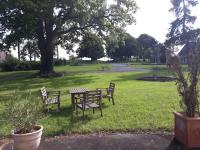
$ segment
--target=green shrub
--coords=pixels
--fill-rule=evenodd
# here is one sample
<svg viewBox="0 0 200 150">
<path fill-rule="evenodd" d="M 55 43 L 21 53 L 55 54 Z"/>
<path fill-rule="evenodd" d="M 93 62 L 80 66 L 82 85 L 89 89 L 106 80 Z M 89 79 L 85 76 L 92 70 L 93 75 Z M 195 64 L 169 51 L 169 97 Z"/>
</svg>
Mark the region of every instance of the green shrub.
<svg viewBox="0 0 200 150">
<path fill-rule="evenodd" d="M 27 92 L 24 99 L 22 96 L 16 95 L 16 92 L 12 97 L 5 105 L 5 113 L 6 121 L 8 121 L 8 123 L 12 124 L 13 128 L 14 128 L 16 133 L 28 133 L 32 130 L 34 125 L 36 125 L 37 121 L 42 117 L 42 111 L 43 105 L 40 98 L 34 96 L 29 92 L 28 94 Z"/>
<path fill-rule="evenodd" d="M 110 66 L 104 65 L 102 67 L 101 65 L 101 70 L 104 71 L 109 71 L 111 69 Z"/>
<path fill-rule="evenodd" d="M 68 63 L 66 59 L 54 59 L 54 65 L 57 66 L 67 65 L 67 63 Z"/>
<path fill-rule="evenodd" d="M 7 56 L 5 61 L 3 61 L 0 65 L 1 71 L 17 71 L 32 70 L 39 70 L 40 68 L 40 62 L 32 62 L 24 61 L 20 62 L 15 58 L 11 56 Z"/>
<path fill-rule="evenodd" d="M 12 71 L 17 69 L 18 61 L 17 59 L 11 56 L 7 56 L 5 61 L 3 61 L 0 65 L 2 71 Z"/>
</svg>

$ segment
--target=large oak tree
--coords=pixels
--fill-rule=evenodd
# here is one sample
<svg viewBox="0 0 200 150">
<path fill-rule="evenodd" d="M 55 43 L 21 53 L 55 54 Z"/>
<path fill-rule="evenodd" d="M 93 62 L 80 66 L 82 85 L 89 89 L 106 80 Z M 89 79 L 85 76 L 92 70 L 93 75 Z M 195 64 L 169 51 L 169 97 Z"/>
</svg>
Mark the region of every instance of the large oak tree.
<svg viewBox="0 0 200 150">
<path fill-rule="evenodd" d="M 107 0 L 1 0 L 0 11 L 0 28 L 1 46 L 8 48 L 14 43 L 25 40 L 32 39 L 36 39 L 41 56 L 41 65 L 40 74 L 50 74 L 54 72 L 53 65 L 53 58 L 54 50 L 56 45 L 60 45 L 68 50 L 72 49 L 73 45 L 79 41 L 84 34 L 90 32 L 94 32 L 101 37 L 107 36 L 112 33 L 113 34 L 117 34 L 119 30 L 127 25 L 135 22 L 134 15 L 137 9 L 136 4 L 134 0 L 113 0 L 113 4 L 107 4 Z"/>
</svg>

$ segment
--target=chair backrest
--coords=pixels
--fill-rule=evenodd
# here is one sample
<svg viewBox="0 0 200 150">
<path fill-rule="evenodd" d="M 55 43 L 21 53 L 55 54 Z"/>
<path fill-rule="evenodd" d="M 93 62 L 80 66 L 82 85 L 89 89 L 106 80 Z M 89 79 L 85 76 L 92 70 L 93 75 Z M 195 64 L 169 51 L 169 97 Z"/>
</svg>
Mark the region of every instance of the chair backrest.
<svg viewBox="0 0 200 150">
<path fill-rule="evenodd" d="M 93 91 L 87 91 L 85 95 L 84 101 L 86 102 L 84 103 L 92 102 L 96 102 L 101 101 L 101 96 L 102 98 L 101 94 L 101 90 L 95 90 Z"/>
<path fill-rule="evenodd" d="M 44 88 L 43 86 L 40 90 L 41 96 L 43 100 L 46 100 L 48 96 L 47 93 L 45 86 Z"/>
<path fill-rule="evenodd" d="M 111 82 L 110 83 L 108 90 L 109 94 L 112 94 L 113 96 L 115 88 L 115 83 Z"/>
</svg>

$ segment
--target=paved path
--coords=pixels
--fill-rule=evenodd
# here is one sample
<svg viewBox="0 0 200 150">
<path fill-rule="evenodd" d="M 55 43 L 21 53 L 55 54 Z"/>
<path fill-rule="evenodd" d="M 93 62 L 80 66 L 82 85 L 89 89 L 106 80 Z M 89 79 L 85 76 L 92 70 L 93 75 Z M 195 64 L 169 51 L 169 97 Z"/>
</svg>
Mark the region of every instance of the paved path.
<svg viewBox="0 0 200 150">
<path fill-rule="evenodd" d="M 114 133 L 116 134 L 98 135 L 100 134 L 88 135 L 82 135 L 64 136 L 60 136 L 53 138 L 42 140 L 39 150 L 184 150 L 184 148 L 179 145 L 173 145 L 173 136 L 171 135 L 146 134 L 126 134 Z M 5 150 L 12 150 L 13 145 L 12 144 L 8 144 L 2 149 Z"/>
<path fill-rule="evenodd" d="M 112 66 L 112 67 L 111 71 L 114 72 L 125 72 L 138 71 L 146 72 L 150 71 L 147 69 L 135 68 L 131 68 L 130 65 L 126 64 L 115 63 L 111 64 Z"/>
</svg>

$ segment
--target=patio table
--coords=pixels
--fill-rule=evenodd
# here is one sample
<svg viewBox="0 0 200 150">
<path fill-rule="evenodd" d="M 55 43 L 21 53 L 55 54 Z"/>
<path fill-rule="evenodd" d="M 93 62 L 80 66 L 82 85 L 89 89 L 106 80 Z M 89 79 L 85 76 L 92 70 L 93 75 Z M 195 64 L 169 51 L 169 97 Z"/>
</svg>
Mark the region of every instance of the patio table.
<svg viewBox="0 0 200 150">
<path fill-rule="evenodd" d="M 70 87 L 69 92 L 71 95 L 71 102 L 73 110 L 75 110 L 75 96 L 78 95 L 78 96 L 82 94 L 85 94 L 86 91 L 90 91 L 89 90 L 88 88 L 80 87 L 73 87 L 75 88 L 71 88 Z"/>
</svg>

